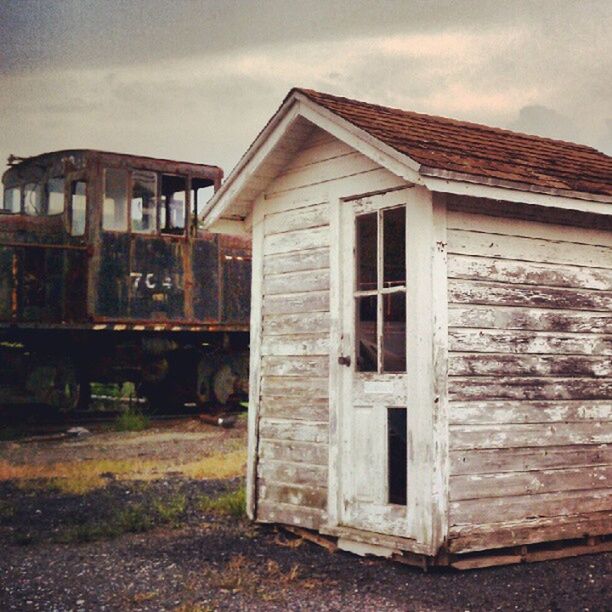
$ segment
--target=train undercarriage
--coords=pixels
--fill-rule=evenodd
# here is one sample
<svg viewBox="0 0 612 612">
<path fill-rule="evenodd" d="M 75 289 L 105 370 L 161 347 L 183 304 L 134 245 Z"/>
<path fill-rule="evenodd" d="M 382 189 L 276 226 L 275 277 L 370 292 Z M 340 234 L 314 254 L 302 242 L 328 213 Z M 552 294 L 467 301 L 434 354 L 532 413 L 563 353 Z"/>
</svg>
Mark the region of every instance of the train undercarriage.
<svg viewBox="0 0 612 612">
<path fill-rule="evenodd" d="M 147 332 L 44 329 L 0 331 L 0 406 L 16 407 L 34 404 L 45 405 L 60 413 L 87 409 L 91 400 L 92 383 L 133 383 L 137 398 L 146 400 L 147 410 L 154 412 L 180 411 L 186 404 L 205 410 L 232 407 L 247 397 L 248 383 L 248 332 L 215 333 Z"/>
</svg>

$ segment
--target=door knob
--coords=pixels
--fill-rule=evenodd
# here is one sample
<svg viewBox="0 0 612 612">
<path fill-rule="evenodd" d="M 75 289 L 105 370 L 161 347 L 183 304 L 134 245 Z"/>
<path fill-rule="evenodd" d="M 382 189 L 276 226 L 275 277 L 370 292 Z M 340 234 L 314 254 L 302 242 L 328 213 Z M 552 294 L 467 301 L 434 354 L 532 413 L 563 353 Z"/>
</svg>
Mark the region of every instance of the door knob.
<svg viewBox="0 0 612 612">
<path fill-rule="evenodd" d="M 338 359 L 338 363 L 341 365 L 350 366 L 351 364 L 351 360 L 350 356 L 340 356 Z"/>
</svg>

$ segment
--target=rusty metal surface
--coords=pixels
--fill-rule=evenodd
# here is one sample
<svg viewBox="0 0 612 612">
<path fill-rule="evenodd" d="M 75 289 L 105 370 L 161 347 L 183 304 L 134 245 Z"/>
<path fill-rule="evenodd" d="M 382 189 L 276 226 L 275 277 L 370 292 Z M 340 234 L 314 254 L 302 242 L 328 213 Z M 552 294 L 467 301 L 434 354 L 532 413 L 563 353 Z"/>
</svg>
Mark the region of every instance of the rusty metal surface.
<svg viewBox="0 0 612 612">
<path fill-rule="evenodd" d="M 132 172 L 144 170 L 185 177 L 186 184 L 220 186 L 222 170 L 214 166 L 87 150 L 70 150 L 40 155 L 15 164 L 2 176 L 5 189 L 34 182 L 44 185 L 52 177 L 65 177 L 64 212 L 53 215 L 33 216 L 3 211 L 0 215 L 0 325 L 89 327 L 95 329 L 97 325 L 137 326 L 146 329 L 171 329 L 176 326 L 195 331 L 248 331 L 250 280 L 250 243 L 242 239 L 229 239 L 195 230 L 197 224 L 187 189 L 188 230 L 181 235 L 160 233 L 145 235 L 129 231 L 107 231 L 102 229 L 103 176 L 105 168 L 122 168 Z M 70 185 L 74 181 L 86 182 L 88 207 L 84 236 L 71 236 Z"/>
</svg>

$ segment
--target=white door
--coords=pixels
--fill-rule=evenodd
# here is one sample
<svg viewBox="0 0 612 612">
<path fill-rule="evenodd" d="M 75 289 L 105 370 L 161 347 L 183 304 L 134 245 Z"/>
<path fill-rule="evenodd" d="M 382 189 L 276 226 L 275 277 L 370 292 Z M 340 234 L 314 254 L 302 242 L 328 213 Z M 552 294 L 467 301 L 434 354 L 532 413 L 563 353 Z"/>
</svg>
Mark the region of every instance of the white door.
<svg viewBox="0 0 612 612">
<path fill-rule="evenodd" d="M 403 537 L 412 537 L 408 512 L 410 492 L 408 450 L 407 352 L 406 311 L 408 274 L 406 241 L 407 227 L 406 191 L 398 191 L 342 204 L 341 214 L 342 268 L 341 274 L 342 300 L 341 331 L 344 354 L 340 356 L 338 369 L 340 388 L 340 455 L 341 475 L 339 485 L 339 523 L 348 527 Z"/>
</svg>

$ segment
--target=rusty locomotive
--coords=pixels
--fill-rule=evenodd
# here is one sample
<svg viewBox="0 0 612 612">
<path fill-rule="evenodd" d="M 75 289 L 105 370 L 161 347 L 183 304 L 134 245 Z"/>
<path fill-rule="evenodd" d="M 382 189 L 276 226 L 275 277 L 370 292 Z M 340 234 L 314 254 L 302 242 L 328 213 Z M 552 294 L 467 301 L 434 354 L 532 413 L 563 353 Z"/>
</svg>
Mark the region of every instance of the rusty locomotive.
<svg viewBox="0 0 612 612">
<path fill-rule="evenodd" d="M 0 405 L 42 403 L 67 412 L 88 404 L 92 382 L 133 382 L 152 407 L 184 405 L 189 402 L 200 406 L 226 404 L 246 392 L 248 376 L 248 331 L 250 280 L 250 244 L 247 239 L 207 233 L 198 228 L 198 212 L 221 181 L 224 172 L 215 166 L 88 150 L 64 150 L 26 158 L 9 157 L 9 168 L 3 175 L 4 194 L 0 214 Z"/>
</svg>

